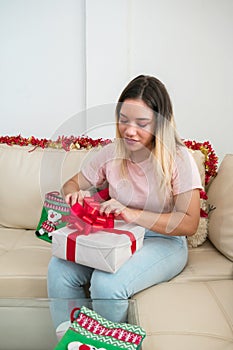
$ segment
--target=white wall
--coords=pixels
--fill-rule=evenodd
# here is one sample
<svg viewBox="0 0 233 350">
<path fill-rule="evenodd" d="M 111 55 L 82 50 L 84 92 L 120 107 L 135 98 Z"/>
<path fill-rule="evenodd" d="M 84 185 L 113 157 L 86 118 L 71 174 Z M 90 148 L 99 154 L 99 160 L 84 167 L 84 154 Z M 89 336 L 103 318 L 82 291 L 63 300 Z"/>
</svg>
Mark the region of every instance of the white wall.
<svg viewBox="0 0 233 350">
<path fill-rule="evenodd" d="M 155 75 L 165 83 L 172 97 L 178 129 L 182 137 L 201 141 L 210 140 L 222 160 L 224 153 L 233 153 L 233 146 L 231 137 L 233 124 L 232 119 L 233 102 L 232 93 L 233 69 L 233 0 L 72 0 L 0 0 L 0 113 L 1 119 L 0 134 L 15 134 L 20 133 L 25 136 L 49 137 L 55 133 L 80 134 L 86 128 L 91 136 L 114 137 L 113 120 L 114 105 L 121 91 L 130 79 L 141 73 Z M 100 128 L 96 124 L 107 125 Z"/>
<path fill-rule="evenodd" d="M 14 135 L 20 133 L 24 136 L 34 135 L 38 137 L 49 137 L 53 135 L 59 125 L 79 111 L 85 109 L 85 90 L 83 86 L 85 79 L 85 60 L 84 51 L 85 43 L 84 0 L 0 0 L 0 110 L 1 122 L 0 133 Z M 82 132 L 85 127 L 85 121 L 78 123 L 77 132 Z"/>
<path fill-rule="evenodd" d="M 174 107 L 177 126 L 182 137 L 201 141 L 210 140 L 221 159 L 225 153 L 233 153 L 232 129 L 233 125 L 233 91 L 232 87 L 233 77 L 233 0 L 150 0 L 144 1 L 132 0 L 132 30 L 130 64 L 133 76 L 143 72 L 157 76 L 165 83 L 172 98 Z"/>
<path fill-rule="evenodd" d="M 123 88 L 128 82 L 130 78 L 129 71 L 129 55 L 128 53 L 130 41 L 129 30 L 129 1 L 125 0 L 112 0 L 108 1 L 104 0 L 86 0 L 86 29 L 87 85 L 87 130 L 89 135 L 96 137 L 101 134 L 101 136 L 114 138 L 115 134 L 115 118 L 114 114 L 115 104 Z"/>
</svg>

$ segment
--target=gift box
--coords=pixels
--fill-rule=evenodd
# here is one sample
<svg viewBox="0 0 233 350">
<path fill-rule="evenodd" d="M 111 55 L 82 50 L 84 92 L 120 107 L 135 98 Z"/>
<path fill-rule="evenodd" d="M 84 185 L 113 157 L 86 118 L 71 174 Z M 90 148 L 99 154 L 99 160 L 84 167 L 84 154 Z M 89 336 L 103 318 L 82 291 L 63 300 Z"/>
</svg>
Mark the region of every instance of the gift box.
<svg viewBox="0 0 233 350">
<path fill-rule="evenodd" d="M 105 228 L 96 232 L 85 234 L 76 229 L 68 227 L 64 227 L 56 230 L 52 240 L 52 254 L 57 257 L 108 272 L 114 273 L 138 250 L 142 247 L 145 232 L 145 228 L 132 224 L 127 224 L 123 221 L 117 220 L 114 224 L 114 228 Z"/>
</svg>

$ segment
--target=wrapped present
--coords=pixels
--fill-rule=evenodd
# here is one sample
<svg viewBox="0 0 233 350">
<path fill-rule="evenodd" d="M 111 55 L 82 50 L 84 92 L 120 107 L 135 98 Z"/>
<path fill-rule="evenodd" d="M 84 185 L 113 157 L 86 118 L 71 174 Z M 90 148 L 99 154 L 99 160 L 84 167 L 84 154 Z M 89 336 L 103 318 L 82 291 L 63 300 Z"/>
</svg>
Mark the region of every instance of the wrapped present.
<svg viewBox="0 0 233 350">
<path fill-rule="evenodd" d="M 52 246 L 52 254 L 57 257 L 101 270 L 113 273 L 117 271 L 132 255 L 136 251 L 142 247 L 145 232 L 145 228 L 131 224 L 126 224 L 122 221 L 116 221 L 114 227 L 110 229 L 104 229 L 97 232 L 86 234 L 80 234 L 80 231 L 66 227 L 60 229 L 53 235 Z"/>
<path fill-rule="evenodd" d="M 139 350 L 146 335 L 145 329 L 137 325 L 133 325 L 125 323 L 118 323 L 109 321 L 94 311 L 82 305 L 81 309 L 74 309 L 72 313 L 74 315 L 77 310 L 77 314 L 75 317 L 71 316 L 71 325 L 54 350 L 66 350 L 81 349 L 85 350 L 90 349 L 119 350 L 117 349 Z"/>
<path fill-rule="evenodd" d="M 54 231 L 52 242 L 52 254 L 57 257 L 101 270 L 113 273 L 117 271 L 135 252 L 142 247 L 145 230 L 144 228 L 133 224 L 127 224 L 123 221 L 118 220 L 114 223 L 114 214 L 100 214 L 100 203 L 102 199 L 98 198 L 102 192 L 98 192 L 93 197 L 85 197 L 83 201 L 83 206 L 77 203 L 71 207 L 70 214 L 66 218 L 67 226 Z"/>
</svg>

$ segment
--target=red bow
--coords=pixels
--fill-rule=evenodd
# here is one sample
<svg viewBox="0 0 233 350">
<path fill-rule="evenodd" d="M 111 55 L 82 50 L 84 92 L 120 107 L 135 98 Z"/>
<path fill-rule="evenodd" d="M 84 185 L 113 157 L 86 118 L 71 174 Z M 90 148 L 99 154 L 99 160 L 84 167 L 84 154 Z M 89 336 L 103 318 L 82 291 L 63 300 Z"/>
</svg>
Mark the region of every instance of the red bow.
<svg viewBox="0 0 233 350">
<path fill-rule="evenodd" d="M 65 218 L 68 223 L 68 227 L 73 229 L 77 229 L 78 233 L 81 234 L 87 235 L 94 232 L 108 228 L 114 228 L 114 215 L 112 214 L 107 215 L 99 213 L 100 203 L 94 200 L 93 197 L 85 197 L 83 206 L 78 203 L 74 204 L 71 208 L 71 215 Z"/>
<path fill-rule="evenodd" d="M 136 242 L 134 234 L 130 231 L 114 229 L 114 214 L 109 214 L 108 216 L 105 214 L 100 214 L 99 210 L 101 204 L 94 199 L 100 200 L 98 197 L 85 197 L 83 206 L 78 203 L 74 204 L 71 208 L 71 214 L 68 216 L 66 216 L 66 222 L 68 222 L 68 227 L 72 229 L 76 229 L 77 231 L 71 233 L 67 238 L 67 259 L 71 261 L 75 261 L 75 243 L 77 236 L 82 235 L 88 235 L 88 234 L 100 231 L 106 231 L 110 233 L 121 234 L 125 234 L 130 238 L 131 244 L 131 249 L 132 255 L 136 250 Z"/>
</svg>

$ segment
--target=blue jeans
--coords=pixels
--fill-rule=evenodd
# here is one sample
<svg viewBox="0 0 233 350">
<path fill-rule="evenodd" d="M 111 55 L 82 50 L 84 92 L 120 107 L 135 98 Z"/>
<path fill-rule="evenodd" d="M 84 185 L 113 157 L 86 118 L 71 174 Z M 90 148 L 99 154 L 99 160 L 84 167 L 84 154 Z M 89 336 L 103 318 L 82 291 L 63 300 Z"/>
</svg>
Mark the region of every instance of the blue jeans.
<svg viewBox="0 0 233 350">
<path fill-rule="evenodd" d="M 167 236 L 150 231 L 146 231 L 143 247 L 138 251 L 114 274 L 108 273 L 75 263 L 67 261 L 54 257 L 50 260 L 48 271 L 48 298 L 81 299 L 86 297 L 83 286 L 89 282 L 90 284 L 90 297 L 95 300 L 102 299 L 127 299 L 131 297 L 135 294 L 151 286 L 171 279 L 182 271 L 187 262 L 188 252 L 186 237 L 182 236 Z M 114 312 L 111 306 L 104 309 L 104 315 L 102 310 L 101 315 L 116 322 L 126 322 L 127 310 L 118 307 Z M 98 313 L 98 304 L 95 309 Z"/>
</svg>

